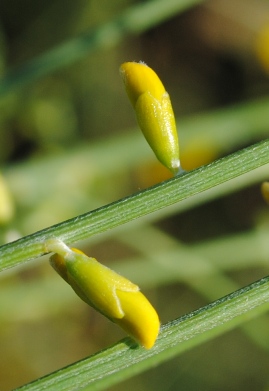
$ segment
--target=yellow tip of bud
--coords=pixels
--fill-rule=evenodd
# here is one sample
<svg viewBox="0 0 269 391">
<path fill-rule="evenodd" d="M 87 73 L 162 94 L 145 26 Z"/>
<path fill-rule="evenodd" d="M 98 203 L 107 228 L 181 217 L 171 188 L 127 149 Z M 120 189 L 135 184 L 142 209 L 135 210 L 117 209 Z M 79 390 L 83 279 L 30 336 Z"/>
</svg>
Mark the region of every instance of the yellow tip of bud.
<svg viewBox="0 0 269 391">
<path fill-rule="evenodd" d="M 139 343 L 147 349 L 152 348 L 155 342 L 159 332 L 160 327 L 160 323 L 158 315 L 155 310 L 146 298 L 140 291 L 134 292 L 117 291 L 117 294 L 120 300 L 121 306 L 123 310 L 124 314 L 124 318 L 114 320 L 117 324 L 123 328 L 128 334 L 133 336 Z"/>
<path fill-rule="evenodd" d="M 145 92 L 150 91 L 153 97 L 158 100 L 161 100 L 162 96 L 165 92 L 165 89 L 161 81 L 155 72 L 143 62 L 124 62 L 120 67 L 120 73 L 126 87 L 126 91 L 128 95 L 130 100 L 134 107 L 139 97 Z"/>
<path fill-rule="evenodd" d="M 175 120 L 170 98 L 158 76 L 153 70 L 144 63 L 126 62 L 121 65 L 120 72 L 125 85 L 127 94 L 135 110 L 138 123 L 148 143 L 161 163 L 176 174 L 180 171 L 179 147 Z"/>
<path fill-rule="evenodd" d="M 99 263 L 93 258 L 90 258 L 79 250 L 68 248 L 64 243 L 57 239 L 50 239 L 45 244 L 46 251 L 57 252 L 51 258 L 51 263 L 54 268 L 71 286 L 80 298 L 100 312 L 115 323 L 122 327 L 126 332 L 134 338 L 147 349 L 151 348 L 154 344 L 159 332 L 160 322 L 157 314 L 155 310 L 143 294 L 139 291 L 139 287 L 110 269 Z"/>
</svg>

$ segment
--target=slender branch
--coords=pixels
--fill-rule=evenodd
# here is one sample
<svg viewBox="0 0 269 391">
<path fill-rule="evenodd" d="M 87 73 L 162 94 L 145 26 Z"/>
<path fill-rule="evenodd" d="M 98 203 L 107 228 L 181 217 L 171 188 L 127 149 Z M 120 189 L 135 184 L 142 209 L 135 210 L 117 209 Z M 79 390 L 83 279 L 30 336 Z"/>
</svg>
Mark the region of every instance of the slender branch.
<svg viewBox="0 0 269 391">
<path fill-rule="evenodd" d="M 107 349 L 49 375 L 17 389 L 17 391 L 53 391 L 102 390 L 144 371 L 188 350 L 193 347 L 210 340 L 265 312 L 269 310 L 269 277 L 266 277 L 217 301 L 189 314 L 163 325 L 158 340 L 152 349 L 146 350 L 138 346 L 128 338 Z"/>
<path fill-rule="evenodd" d="M 59 178 L 66 175 L 66 167 L 72 167 L 72 175 L 76 184 L 85 191 L 93 180 L 93 176 L 97 178 L 100 174 L 109 177 L 118 171 L 122 171 L 123 161 L 128 175 L 130 166 L 147 163 L 152 153 L 138 129 L 127 129 L 124 133 L 117 136 L 108 137 L 100 142 L 79 145 L 57 156 L 45 156 L 33 161 L 26 161 L 10 165 L 1 169 L 4 175 L 16 204 L 23 208 L 29 204 L 33 207 L 44 199 L 48 197 L 48 181 L 50 185 L 50 193 L 52 194 L 59 191 Z M 194 140 L 202 139 L 222 155 L 227 155 L 226 151 L 234 150 L 244 142 L 246 146 L 251 144 L 255 140 L 265 139 L 268 135 L 269 121 L 268 111 L 269 103 L 269 97 L 242 103 L 210 112 L 193 115 L 189 117 L 178 119 L 180 133 L 179 137 L 182 151 Z M 78 181 L 76 175 L 80 178 L 82 182 Z M 69 180 L 66 187 L 71 186 Z M 80 171 L 83 164 L 83 172 Z M 53 178 L 50 177 L 53 171 Z"/>
<path fill-rule="evenodd" d="M 44 254 L 44 241 L 52 237 L 57 237 L 69 244 L 92 236 L 118 226 L 155 211 L 168 206 L 211 188 L 259 167 L 269 162 L 269 140 L 266 140 L 236 153 L 193 171 L 166 181 L 155 186 L 105 206 L 50 227 L 18 240 L 0 247 L 0 270 L 17 265 L 40 256 Z"/>
</svg>

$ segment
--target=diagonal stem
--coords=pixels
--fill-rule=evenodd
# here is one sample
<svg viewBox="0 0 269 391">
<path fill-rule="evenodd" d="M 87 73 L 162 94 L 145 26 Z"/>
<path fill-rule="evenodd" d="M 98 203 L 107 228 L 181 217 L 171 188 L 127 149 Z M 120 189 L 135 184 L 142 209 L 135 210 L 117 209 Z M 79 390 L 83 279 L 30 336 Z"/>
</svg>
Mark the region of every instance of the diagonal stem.
<svg viewBox="0 0 269 391">
<path fill-rule="evenodd" d="M 265 164 L 269 163 L 269 140 L 266 140 L 214 162 L 208 165 L 171 179 L 145 190 L 95 210 L 89 212 L 40 231 L 13 242 L 0 247 L 0 270 L 8 268 L 38 257 L 45 253 L 44 245 L 44 241 L 52 237 L 57 237 L 68 244 L 84 239 L 131 221 L 190 197 L 241 175 L 257 168 Z"/>
</svg>

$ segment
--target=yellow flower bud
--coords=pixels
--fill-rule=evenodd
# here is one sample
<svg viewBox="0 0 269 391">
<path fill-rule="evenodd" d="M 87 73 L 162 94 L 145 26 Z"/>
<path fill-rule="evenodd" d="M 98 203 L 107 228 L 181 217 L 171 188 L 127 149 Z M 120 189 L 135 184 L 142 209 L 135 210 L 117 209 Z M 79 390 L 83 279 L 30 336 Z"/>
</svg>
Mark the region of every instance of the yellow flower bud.
<svg viewBox="0 0 269 391">
<path fill-rule="evenodd" d="M 139 291 L 139 287 L 110 269 L 76 249 L 71 249 L 58 239 L 51 239 L 45 242 L 46 251 L 56 252 L 50 260 L 52 266 L 71 286 L 81 299 L 115 323 L 121 327 L 147 349 L 151 348 L 154 344 L 159 332 L 160 322 L 157 314 L 155 310 L 143 294 Z"/>
<path fill-rule="evenodd" d="M 170 98 L 158 76 L 153 70 L 144 63 L 126 62 L 121 65 L 120 69 L 120 73 L 122 77 L 126 88 L 127 94 L 135 110 L 138 123 L 146 139 L 160 162 L 175 174 L 179 172 L 180 168 L 179 148 L 177 132 L 175 120 Z"/>
</svg>

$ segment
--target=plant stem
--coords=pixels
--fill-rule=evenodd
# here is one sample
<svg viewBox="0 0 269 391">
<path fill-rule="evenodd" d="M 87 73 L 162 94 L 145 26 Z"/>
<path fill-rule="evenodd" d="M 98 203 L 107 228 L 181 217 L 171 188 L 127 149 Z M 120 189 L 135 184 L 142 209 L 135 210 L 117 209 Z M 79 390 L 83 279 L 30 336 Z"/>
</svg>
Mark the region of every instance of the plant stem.
<svg viewBox="0 0 269 391">
<path fill-rule="evenodd" d="M 211 188 L 252 170 L 261 166 L 269 162 L 269 140 L 265 140 L 257 144 L 214 162 L 208 165 L 192 171 L 181 176 L 178 176 L 145 190 L 105 206 L 50 227 L 18 240 L 0 247 L 0 271 L 38 257 L 44 254 L 44 241 L 53 237 L 57 237 L 68 244 L 84 239 L 118 226 L 155 211 L 168 206 Z"/>
<path fill-rule="evenodd" d="M 128 338 L 107 349 L 49 375 L 17 389 L 21 391 L 37 391 L 48 390 L 55 391 L 102 390 L 131 377 L 186 351 L 195 346 L 212 339 L 267 311 L 269 307 L 269 277 L 266 277 L 217 301 L 189 314 L 163 325 L 158 340 L 152 349 L 146 350 L 138 346 Z"/>
</svg>

